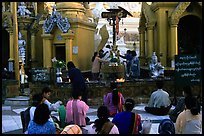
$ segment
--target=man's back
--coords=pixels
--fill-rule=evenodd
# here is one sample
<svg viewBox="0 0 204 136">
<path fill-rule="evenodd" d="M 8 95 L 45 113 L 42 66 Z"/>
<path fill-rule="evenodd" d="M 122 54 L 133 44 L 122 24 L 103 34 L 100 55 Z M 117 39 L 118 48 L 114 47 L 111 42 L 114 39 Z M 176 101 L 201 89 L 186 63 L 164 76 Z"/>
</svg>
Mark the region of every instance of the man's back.
<svg viewBox="0 0 204 136">
<path fill-rule="evenodd" d="M 149 105 L 149 107 L 156 107 L 160 108 L 162 106 L 166 107 L 170 105 L 171 101 L 170 103 L 169 94 L 167 92 L 161 89 L 156 90 L 158 91 L 153 92 L 150 98 Z"/>
<path fill-rule="evenodd" d="M 69 77 L 71 80 L 73 87 L 74 88 L 84 88 L 85 86 L 85 80 L 80 70 L 76 68 L 72 68 L 69 72 L 68 70 Z"/>
</svg>

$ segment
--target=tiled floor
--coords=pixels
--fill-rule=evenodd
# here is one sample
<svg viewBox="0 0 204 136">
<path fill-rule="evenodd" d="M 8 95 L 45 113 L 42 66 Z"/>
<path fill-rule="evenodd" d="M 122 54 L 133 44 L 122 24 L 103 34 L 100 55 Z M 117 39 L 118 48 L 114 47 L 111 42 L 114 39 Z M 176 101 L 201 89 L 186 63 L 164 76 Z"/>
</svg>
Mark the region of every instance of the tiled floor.
<svg viewBox="0 0 204 136">
<path fill-rule="evenodd" d="M 19 130 L 22 129 L 22 126 L 20 118 L 20 112 L 26 109 L 26 107 L 16 108 L 14 108 L 10 106 L 2 106 L 2 133 L 8 133 L 14 131 L 13 133 L 19 133 Z M 144 109 L 144 105 L 139 105 L 134 108 L 134 111 L 137 111 L 141 116 L 142 120 L 144 120 L 149 119 L 153 121 L 152 126 L 150 132 L 150 134 L 157 134 L 158 128 L 159 123 L 162 119 L 169 118 L 168 116 L 155 116 L 145 112 Z M 89 109 L 87 115 L 90 119 L 91 123 L 92 122 L 97 118 L 96 114 L 97 108 L 98 107 L 94 108 L 93 107 Z M 58 116 L 57 113 L 58 112 L 52 112 L 52 115 Z M 109 119 L 112 120 L 112 118 Z M 20 133 L 22 132 L 21 130 Z M 86 130 L 86 127 L 85 128 Z"/>
</svg>

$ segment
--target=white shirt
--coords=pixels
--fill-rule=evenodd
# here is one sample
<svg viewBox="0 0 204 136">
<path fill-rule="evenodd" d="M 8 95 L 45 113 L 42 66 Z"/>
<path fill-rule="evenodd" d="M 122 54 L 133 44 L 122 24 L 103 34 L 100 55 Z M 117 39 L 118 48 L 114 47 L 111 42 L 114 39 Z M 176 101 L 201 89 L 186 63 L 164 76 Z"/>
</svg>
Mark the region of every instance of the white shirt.
<svg viewBox="0 0 204 136">
<path fill-rule="evenodd" d="M 155 107 L 160 108 L 162 106 L 166 107 L 170 105 L 171 103 L 170 99 L 169 98 L 169 94 L 165 91 L 161 89 L 158 89 L 158 90 L 152 93 L 148 104 L 148 107 Z"/>
<path fill-rule="evenodd" d="M 94 123 L 90 124 L 92 125 L 87 126 L 88 132 L 88 134 L 97 134 L 96 130 L 95 132 L 95 127 L 93 127 Z M 114 125 L 110 131 L 109 134 L 119 134 L 119 131 L 116 125 Z"/>
</svg>

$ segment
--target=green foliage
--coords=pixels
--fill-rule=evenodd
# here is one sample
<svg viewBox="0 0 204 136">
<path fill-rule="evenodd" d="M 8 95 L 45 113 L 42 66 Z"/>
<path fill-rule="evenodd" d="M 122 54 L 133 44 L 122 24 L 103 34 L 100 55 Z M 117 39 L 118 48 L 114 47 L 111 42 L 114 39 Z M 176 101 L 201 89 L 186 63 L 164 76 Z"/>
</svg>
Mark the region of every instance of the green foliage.
<svg viewBox="0 0 204 136">
<path fill-rule="evenodd" d="M 57 60 L 56 62 L 55 60 L 54 67 L 59 68 L 65 68 L 66 67 L 66 63 L 62 60 Z"/>
</svg>

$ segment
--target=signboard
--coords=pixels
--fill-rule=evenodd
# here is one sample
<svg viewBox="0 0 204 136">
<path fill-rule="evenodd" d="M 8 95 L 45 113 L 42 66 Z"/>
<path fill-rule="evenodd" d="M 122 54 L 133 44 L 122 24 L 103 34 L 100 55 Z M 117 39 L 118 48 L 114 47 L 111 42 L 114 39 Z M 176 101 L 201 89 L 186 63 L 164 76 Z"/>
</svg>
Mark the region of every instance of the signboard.
<svg viewBox="0 0 204 136">
<path fill-rule="evenodd" d="M 78 54 L 78 46 L 73 46 L 73 54 Z"/>
<path fill-rule="evenodd" d="M 201 57 L 198 55 L 176 55 L 175 58 L 175 81 L 176 85 L 180 86 L 189 85 L 200 85 L 201 83 Z"/>
<path fill-rule="evenodd" d="M 122 12 L 117 12 L 119 13 L 115 12 L 102 12 L 101 14 L 102 18 L 115 18 L 117 16 L 121 17 L 119 18 L 123 18 L 127 17 L 127 14 L 125 14 Z"/>
<path fill-rule="evenodd" d="M 32 71 L 32 81 L 35 82 L 49 82 L 50 80 L 50 74 L 47 68 L 32 68 L 31 73 Z"/>
</svg>

